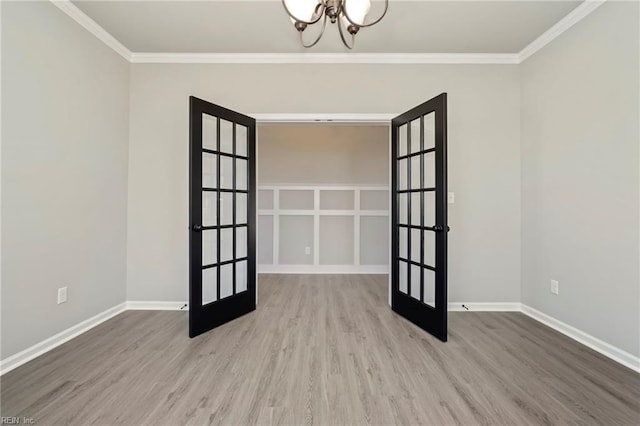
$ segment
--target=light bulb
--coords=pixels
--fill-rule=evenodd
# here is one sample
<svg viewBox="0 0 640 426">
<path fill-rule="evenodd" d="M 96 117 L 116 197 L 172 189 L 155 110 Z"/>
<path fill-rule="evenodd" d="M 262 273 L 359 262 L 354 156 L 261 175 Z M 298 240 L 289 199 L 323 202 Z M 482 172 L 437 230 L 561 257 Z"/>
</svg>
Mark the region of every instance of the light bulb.
<svg viewBox="0 0 640 426">
<path fill-rule="evenodd" d="M 292 16 L 291 19 L 294 24 L 296 20 L 304 22 L 308 22 L 312 19 L 318 0 L 285 0 L 286 6 Z"/>
<path fill-rule="evenodd" d="M 370 10 L 371 4 L 370 0 L 345 0 L 345 6 L 346 12 L 349 17 L 353 23 L 361 25 L 364 24 L 366 16 Z"/>
</svg>

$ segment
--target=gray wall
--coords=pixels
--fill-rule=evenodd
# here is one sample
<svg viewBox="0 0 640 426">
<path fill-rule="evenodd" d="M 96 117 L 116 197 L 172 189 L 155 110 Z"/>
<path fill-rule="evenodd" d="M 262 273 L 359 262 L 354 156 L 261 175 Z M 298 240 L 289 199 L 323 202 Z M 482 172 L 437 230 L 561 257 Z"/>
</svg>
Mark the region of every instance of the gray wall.
<svg viewBox="0 0 640 426">
<path fill-rule="evenodd" d="M 450 300 L 482 302 L 516 302 L 520 300 L 520 89 L 518 67 L 510 65 L 347 65 L 328 64 L 262 65 L 170 64 L 133 64 L 131 79 L 129 170 L 127 295 L 129 300 L 154 300 L 179 301 L 187 299 L 188 255 L 188 96 L 192 95 L 247 113 L 400 113 L 444 91 L 449 92 L 449 143 L 450 189 L 456 192 L 456 204 L 450 206 Z"/>
<path fill-rule="evenodd" d="M 635 355 L 640 355 L 639 192 L 639 75 L 639 14 L 637 2 L 608 2 L 521 65 L 522 77 L 522 302 Z M 559 296 L 550 294 L 550 278 L 560 282 Z"/>
<path fill-rule="evenodd" d="M 3 359 L 124 301 L 125 295 L 128 98 L 129 64 L 49 2 L 2 2 L 2 325 L 2 355 Z M 68 303 L 56 305 L 57 287 L 68 286 Z"/>
</svg>

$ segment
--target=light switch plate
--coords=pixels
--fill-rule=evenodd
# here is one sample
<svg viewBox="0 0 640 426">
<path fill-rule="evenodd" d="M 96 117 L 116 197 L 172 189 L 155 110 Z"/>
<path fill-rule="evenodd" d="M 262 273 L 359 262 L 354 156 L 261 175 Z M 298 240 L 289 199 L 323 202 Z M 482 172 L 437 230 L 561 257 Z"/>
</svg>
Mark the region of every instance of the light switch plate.
<svg viewBox="0 0 640 426">
<path fill-rule="evenodd" d="M 454 204 L 455 202 L 455 193 L 453 192 L 448 192 L 448 204 Z"/>
<path fill-rule="evenodd" d="M 552 294 L 558 295 L 559 293 L 559 282 L 556 280 L 551 280 L 550 285 L 550 290 Z"/>
<path fill-rule="evenodd" d="M 65 303 L 67 300 L 67 287 L 65 286 L 66 287 L 58 288 L 57 297 L 57 303 L 60 304 Z"/>
</svg>

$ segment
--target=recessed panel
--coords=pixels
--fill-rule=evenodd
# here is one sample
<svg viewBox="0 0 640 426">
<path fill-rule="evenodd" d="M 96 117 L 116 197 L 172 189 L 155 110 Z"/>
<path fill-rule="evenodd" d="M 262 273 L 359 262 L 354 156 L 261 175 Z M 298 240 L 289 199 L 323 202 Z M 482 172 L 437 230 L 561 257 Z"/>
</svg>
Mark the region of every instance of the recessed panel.
<svg viewBox="0 0 640 426">
<path fill-rule="evenodd" d="M 227 189 L 233 189 L 233 159 L 230 157 L 220 156 L 220 188 Z"/>
<path fill-rule="evenodd" d="M 274 190 L 258 190 L 258 210 L 271 210 L 274 208 L 273 201 L 273 196 Z"/>
<path fill-rule="evenodd" d="M 217 155 L 202 152 L 202 188 L 217 188 Z"/>
<path fill-rule="evenodd" d="M 361 216 L 360 223 L 360 265 L 389 265 L 389 221 L 388 217 L 378 216 Z"/>
<path fill-rule="evenodd" d="M 217 263 L 217 230 L 202 230 L 202 265 L 209 265 Z"/>
<path fill-rule="evenodd" d="M 350 190 L 320 190 L 320 210 L 354 210 L 354 191 Z"/>
<path fill-rule="evenodd" d="M 221 119 L 220 122 L 220 152 L 223 152 L 231 154 L 233 153 L 233 125 L 231 122 Z"/>
<path fill-rule="evenodd" d="M 279 264 L 313 264 L 314 230 L 314 220 L 313 216 L 292 216 L 284 215 L 279 217 Z"/>
<path fill-rule="evenodd" d="M 429 270 L 431 269 L 423 268 L 424 280 L 424 287 L 423 302 L 430 306 L 435 307 L 435 271 Z"/>
<path fill-rule="evenodd" d="M 202 148 L 212 150 L 217 150 L 217 145 L 216 141 L 217 139 L 217 118 L 206 114 L 202 114 Z"/>
<path fill-rule="evenodd" d="M 320 264 L 327 265 L 350 265 L 354 263 L 354 221 L 353 216 L 322 216 L 320 219 L 320 230 L 319 234 L 320 244 L 320 251 L 319 256 Z"/>
<path fill-rule="evenodd" d="M 273 264 L 273 229 L 274 216 L 260 215 L 258 218 L 258 236 L 257 240 L 258 244 L 258 264 Z"/>
<path fill-rule="evenodd" d="M 384 190 L 360 190 L 360 210 L 387 210 L 389 203 L 389 195 L 388 191 Z"/>
<path fill-rule="evenodd" d="M 401 293 L 407 294 L 408 290 L 408 265 L 407 263 L 403 261 L 399 261 L 399 289 Z"/>
<path fill-rule="evenodd" d="M 236 155 L 243 156 L 248 156 L 247 152 L 248 136 L 247 129 L 244 125 L 236 124 Z"/>
<path fill-rule="evenodd" d="M 217 270 L 216 266 L 211 268 L 203 269 L 202 272 L 202 305 L 208 304 L 217 300 Z"/>
<path fill-rule="evenodd" d="M 202 226 L 217 226 L 217 192 L 209 191 L 202 191 Z"/>
<path fill-rule="evenodd" d="M 221 229 L 219 232 L 220 238 L 220 261 L 222 262 L 227 261 L 232 259 L 233 255 L 233 230 L 229 228 L 225 229 Z"/>
<path fill-rule="evenodd" d="M 220 195 L 220 225 L 231 225 L 233 222 L 233 193 L 223 192 Z"/>
<path fill-rule="evenodd" d="M 220 299 L 233 295 L 233 264 L 227 264 L 220 267 Z"/>
<path fill-rule="evenodd" d="M 281 210 L 314 210 L 314 191 L 310 190 L 279 190 L 279 206 Z"/>
</svg>

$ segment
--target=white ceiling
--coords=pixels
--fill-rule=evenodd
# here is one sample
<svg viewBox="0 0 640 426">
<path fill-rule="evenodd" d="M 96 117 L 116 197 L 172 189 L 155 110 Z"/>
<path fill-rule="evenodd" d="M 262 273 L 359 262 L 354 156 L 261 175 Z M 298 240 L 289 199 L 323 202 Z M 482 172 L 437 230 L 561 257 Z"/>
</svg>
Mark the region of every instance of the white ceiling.
<svg viewBox="0 0 640 426">
<path fill-rule="evenodd" d="M 347 51 L 340 42 L 336 26 L 329 24 L 322 40 L 313 49 L 304 49 L 299 44 L 296 33 L 279 0 L 243 1 L 73 1 L 73 3 L 132 52 L 211 53 L 294 53 L 301 52 L 332 53 Z M 374 53 L 517 53 L 579 5 L 582 1 L 527 1 L 523 0 L 475 1 L 412 1 L 392 0 L 387 15 L 378 25 L 363 29 L 357 34 L 355 52 Z M 374 3 L 374 7 L 379 8 L 382 3 Z"/>
</svg>

